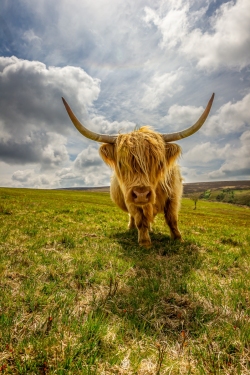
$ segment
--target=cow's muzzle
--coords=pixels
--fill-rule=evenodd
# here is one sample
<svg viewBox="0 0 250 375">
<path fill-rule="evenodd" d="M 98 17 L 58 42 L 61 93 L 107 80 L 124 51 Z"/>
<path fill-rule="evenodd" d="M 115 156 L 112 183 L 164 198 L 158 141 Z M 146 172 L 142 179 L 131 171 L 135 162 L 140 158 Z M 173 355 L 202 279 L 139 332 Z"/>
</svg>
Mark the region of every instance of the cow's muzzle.
<svg viewBox="0 0 250 375">
<path fill-rule="evenodd" d="M 131 196 L 133 203 L 141 205 L 146 204 L 151 202 L 152 198 L 152 191 L 150 187 L 148 186 L 134 186 L 131 192 Z"/>
</svg>

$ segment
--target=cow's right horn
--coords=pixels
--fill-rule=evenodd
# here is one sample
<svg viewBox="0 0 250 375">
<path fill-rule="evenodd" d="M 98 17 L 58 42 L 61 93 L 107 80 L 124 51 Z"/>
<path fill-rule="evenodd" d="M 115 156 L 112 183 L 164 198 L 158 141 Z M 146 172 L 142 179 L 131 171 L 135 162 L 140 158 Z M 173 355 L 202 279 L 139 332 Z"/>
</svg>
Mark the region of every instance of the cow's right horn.
<svg viewBox="0 0 250 375">
<path fill-rule="evenodd" d="M 117 135 L 111 135 L 99 134 L 91 131 L 82 125 L 75 115 L 74 114 L 70 107 L 64 98 L 62 98 L 62 100 L 69 116 L 72 122 L 76 128 L 81 134 L 87 138 L 98 142 L 105 143 L 111 143 L 111 144 L 115 143 L 116 139 L 117 139 Z"/>
<path fill-rule="evenodd" d="M 162 136 L 166 142 L 170 142 L 179 140 L 190 136 L 199 130 L 204 123 L 210 111 L 214 99 L 214 95 L 216 94 L 213 93 L 208 103 L 206 108 L 203 113 L 195 124 L 188 128 L 182 131 L 168 134 L 162 134 Z"/>
</svg>

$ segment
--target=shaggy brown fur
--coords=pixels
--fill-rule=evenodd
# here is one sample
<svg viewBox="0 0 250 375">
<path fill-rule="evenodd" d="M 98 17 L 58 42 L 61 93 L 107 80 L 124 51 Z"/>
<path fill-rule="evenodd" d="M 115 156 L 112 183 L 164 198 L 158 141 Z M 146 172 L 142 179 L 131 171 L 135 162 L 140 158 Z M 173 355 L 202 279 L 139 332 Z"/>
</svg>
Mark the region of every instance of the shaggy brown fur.
<svg viewBox="0 0 250 375">
<path fill-rule="evenodd" d="M 105 163 L 106 163 L 114 169 L 114 174 L 111 181 L 111 198 L 121 209 L 130 214 L 129 227 L 131 229 L 135 227 L 138 229 L 138 240 L 140 245 L 146 246 L 150 246 L 151 242 L 149 234 L 150 227 L 157 213 L 164 212 L 166 222 L 170 229 L 172 239 L 181 239 L 181 235 L 177 225 L 178 219 L 178 214 L 182 192 L 182 180 L 180 174 L 179 168 L 176 162 L 181 153 L 181 149 L 177 144 L 165 143 L 161 135 L 153 131 L 150 127 L 145 126 L 128 134 L 120 134 L 115 144 L 103 144 L 100 148 L 100 154 Z"/>
</svg>

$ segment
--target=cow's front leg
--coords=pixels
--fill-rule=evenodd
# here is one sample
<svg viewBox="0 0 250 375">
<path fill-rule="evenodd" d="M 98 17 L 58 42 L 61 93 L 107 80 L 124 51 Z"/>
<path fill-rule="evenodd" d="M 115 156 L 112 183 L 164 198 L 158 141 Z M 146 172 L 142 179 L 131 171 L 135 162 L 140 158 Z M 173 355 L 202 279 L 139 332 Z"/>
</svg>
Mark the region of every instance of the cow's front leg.
<svg viewBox="0 0 250 375">
<path fill-rule="evenodd" d="M 138 241 L 140 246 L 149 247 L 151 246 L 151 240 L 149 235 L 150 225 L 153 219 L 153 209 L 151 205 L 150 205 L 145 206 L 141 207 L 143 208 L 137 207 L 136 208 L 134 216 L 133 214 L 134 218 L 135 224 L 138 230 Z"/>
<path fill-rule="evenodd" d="M 128 229 L 135 229 L 136 227 L 134 217 L 130 214 L 129 213 L 129 218 Z"/>
<path fill-rule="evenodd" d="M 138 241 L 140 246 L 148 247 L 151 246 L 151 240 L 149 234 L 150 224 L 147 219 L 143 214 L 144 213 L 139 214 L 139 212 L 135 217 L 135 223 L 138 230 Z"/>
</svg>

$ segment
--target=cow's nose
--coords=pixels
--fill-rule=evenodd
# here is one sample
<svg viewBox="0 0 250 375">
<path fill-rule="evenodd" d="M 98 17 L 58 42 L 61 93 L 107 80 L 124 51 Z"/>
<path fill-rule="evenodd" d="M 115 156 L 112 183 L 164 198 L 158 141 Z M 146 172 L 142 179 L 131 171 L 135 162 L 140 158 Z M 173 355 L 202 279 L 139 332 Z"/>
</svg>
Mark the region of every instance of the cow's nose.
<svg viewBox="0 0 250 375">
<path fill-rule="evenodd" d="M 150 197 L 151 195 L 151 191 L 149 187 L 142 186 L 136 186 L 138 187 L 134 187 L 132 191 L 132 196 L 135 203 L 139 203 L 141 204 L 149 202 Z"/>
</svg>

